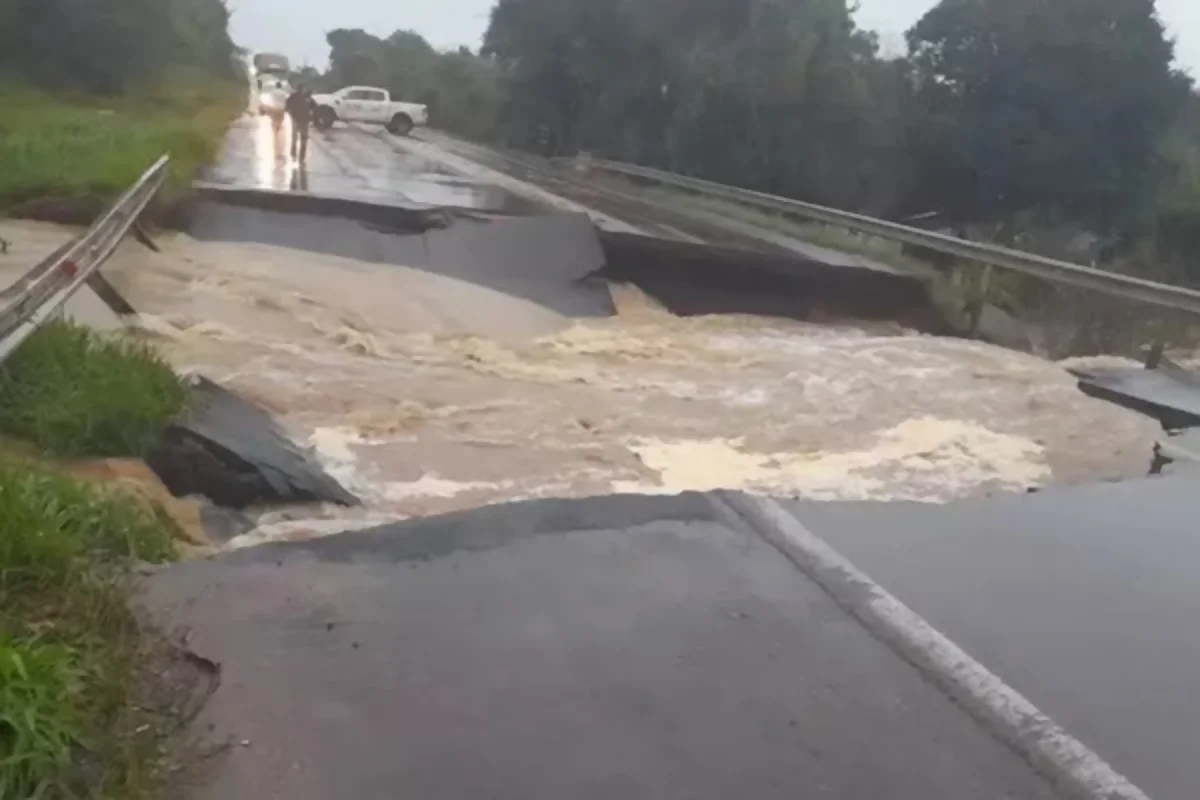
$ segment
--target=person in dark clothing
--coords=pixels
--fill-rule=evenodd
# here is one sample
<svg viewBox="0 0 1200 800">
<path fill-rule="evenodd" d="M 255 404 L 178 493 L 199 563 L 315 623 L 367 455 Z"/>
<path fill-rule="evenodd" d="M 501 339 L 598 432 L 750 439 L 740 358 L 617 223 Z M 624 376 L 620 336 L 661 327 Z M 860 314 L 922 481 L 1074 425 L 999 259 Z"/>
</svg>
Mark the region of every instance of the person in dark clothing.
<svg viewBox="0 0 1200 800">
<path fill-rule="evenodd" d="M 291 156 L 302 164 L 306 162 L 309 133 L 309 126 L 316 110 L 311 91 L 307 86 L 301 86 L 287 98 L 285 108 L 292 121 L 292 133 Z"/>
</svg>

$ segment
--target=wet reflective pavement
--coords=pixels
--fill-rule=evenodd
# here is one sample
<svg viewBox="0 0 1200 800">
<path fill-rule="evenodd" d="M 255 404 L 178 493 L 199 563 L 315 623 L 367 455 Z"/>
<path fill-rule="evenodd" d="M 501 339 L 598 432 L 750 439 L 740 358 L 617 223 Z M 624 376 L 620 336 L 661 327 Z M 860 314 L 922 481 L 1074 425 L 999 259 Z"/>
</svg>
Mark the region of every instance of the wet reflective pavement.
<svg viewBox="0 0 1200 800">
<path fill-rule="evenodd" d="M 223 667 L 223 683 L 196 722 L 211 740 L 243 742 L 225 752 L 211 782 L 199 789 L 195 800 L 379 798 L 415 797 L 427 800 L 598 800 L 856 799 L 1053 800 L 1062 796 L 918 672 L 865 630 L 756 532 L 712 497 L 692 494 L 674 498 L 619 497 L 517 504 L 352 533 L 316 542 L 268 546 L 217 559 L 173 566 L 148 580 L 151 605 L 189 632 L 189 646 Z"/>
<path fill-rule="evenodd" d="M 944 505 L 881 503 L 794 503 L 791 511 L 810 529 L 1093 749 L 1156 800 L 1192 800 L 1200 783 L 1200 765 L 1194 755 L 1200 736 L 1200 633 L 1200 584 L 1196 577 L 1200 540 L 1197 530 L 1196 474 L 1190 471 L 1173 477 L 1050 490 L 1031 496 L 999 496 Z"/>
<path fill-rule="evenodd" d="M 201 183 L 231 188 L 297 192 L 393 204 L 400 203 L 459 208 L 498 213 L 521 214 L 537 212 L 538 205 L 504 189 L 452 171 L 445 166 L 407 151 L 402 140 L 382 130 L 339 125 L 327 132 L 312 131 L 306 164 L 301 165 L 290 155 L 291 127 L 287 121 L 276 131 L 267 117 L 246 115 L 235 123 L 228 135 L 218 162 L 203 174 Z"/>
</svg>

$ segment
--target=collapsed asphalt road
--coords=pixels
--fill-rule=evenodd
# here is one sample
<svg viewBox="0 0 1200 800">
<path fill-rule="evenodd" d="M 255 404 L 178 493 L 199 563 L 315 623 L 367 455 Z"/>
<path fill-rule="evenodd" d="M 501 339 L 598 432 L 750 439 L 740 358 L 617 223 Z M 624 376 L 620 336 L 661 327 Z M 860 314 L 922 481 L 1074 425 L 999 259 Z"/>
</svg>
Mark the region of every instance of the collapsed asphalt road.
<svg viewBox="0 0 1200 800">
<path fill-rule="evenodd" d="M 169 624 L 189 627 L 192 647 L 223 664 L 225 683 L 207 713 L 212 735 L 240 743 L 199 790 L 201 797 L 392 797 L 402 792 L 434 797 L 721 796 L 749 787 L 756 796 L 1066 797 L 1022 758 L 866 629 L 749 525 L 702 495 L 656 498 L 599 495 L 726 489 L 814 499 L 914 499 L 929 502 L 1145 474 L 1158 435 L 1153 422 L 1078 392 L 1070 375 L 1048 362 L 977 343 L 922 335 L 904 326 L 836 316 L 803 291 L 788 310 L 788 289 L 767 289 L 776 319 L 726 313 L 761 262 L 739 261 L 709 307 L 683 318 L 635 268 L 622 276 L 640 288 L 599 283 L 613 266 L 577 216 L 502 220 L 519 205 L 508 182 L 459 195 L 454 204 L 472 209 L 444 230 L 423 233 L 286 211 L 204 204 L 190 236 L 165 237 L 159 253 L 122 251 L 110 275 L 142 313 L 139 323 L 177 365 L 213 377 L 272 410 L 297 439 L 311 444 L 334 478 L 365 501 L 360 509 L 267 509 L 253 533 L 228 544 L 249 549 L 161 571 L 148 582 L 148 606 Z M 320 145 L 301 186 L 274 179 L 290 168 L 253 149 L 247 162 L 233 146 L 214 174 L 303 194 L 315 186 L 403 210 L 432 201 L 446 182 L 433 159 L 389 161 L 404 144 L 338 132 Z M 499 506 L 493 504 L 539 497 L 580 498 Z M 365 532 L 319 537 L 381 522 L 391 523 Z M 515 195 L 539 204 L 544 188 Z"/>
</svg>

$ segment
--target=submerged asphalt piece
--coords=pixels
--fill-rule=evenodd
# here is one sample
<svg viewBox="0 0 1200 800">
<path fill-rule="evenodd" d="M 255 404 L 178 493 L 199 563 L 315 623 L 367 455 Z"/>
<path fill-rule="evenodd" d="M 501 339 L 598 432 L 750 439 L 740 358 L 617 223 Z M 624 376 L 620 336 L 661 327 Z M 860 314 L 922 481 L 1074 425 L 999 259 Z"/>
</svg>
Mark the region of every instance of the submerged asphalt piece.
<svg viewBox="0 0 1200 800">
<path fill-rule="evenodd" d="M 603 268 L 606 259 L 591 221 L 583 214 L 555 214 L 488 221 L 459 220 L 447 228 L 413 234 L 342 219 L 227 206 L 219 203 L 202 203 L 195 209 L 190 234 L 199 240 L 267 244 L 369 262 L 407 267 L 462 280 L 532 302 L 568 317 L 608 316 L 615 311 L 605 286 L 586 280 Z"/>
<path fill-rule="evenodd" d="M 305 542 L 264 546 L 212 560 L 172 566 L 148 578 L 145 597 L 151 611 L 190 630 L 190 644 L 200 655 L 222 663 L 224 681 L 197 725 L 237 742 L 195 794 L 199 798 L 424 798 L 428 800 L 604 798 L 838 798 L 1044 800 L 1055 796 L 1041 778 L 910 666 L 860 626 L 740 518 L 705 495 L 523 502 Z"/>
<path fill-rule="evenodd" d="M 789 507 L 804 526 L 831 545 L 1068 730 L 1156 800 L 1192 800 L 1200 783 L 1200 764 L 1194 756 L 1200 736 L 1200 603 L 1197 472 L 1188 470 L 1172 476 L 1125 483 L 1048 490 L 1038 494 L 966 501 L 949 505 L 842 503 L 793 503 Z"/>
<path fill-rule="evenodd" d="M 1159 420 L 1168 429 L 1200 426 L 1200 375 L 1165 360 L 1158 369 L 1110 368 L 1072 371 L 1080 378 L 1080 388 L 1087 394 L 1145 414 Z"/>
<path fill-rule="evenodd" d="M 175 496 L 200 495 L 228 508 L 295 503 L 331 503 L 350 506 L 360 502 L 327 474 L 313 458 L 292 443 L 267 412 L 207 379 L 198 378 L 191 387 L 188 405 L 182 415 L 166 430 L 159 446 L 145 460 Z"/>
</svg>

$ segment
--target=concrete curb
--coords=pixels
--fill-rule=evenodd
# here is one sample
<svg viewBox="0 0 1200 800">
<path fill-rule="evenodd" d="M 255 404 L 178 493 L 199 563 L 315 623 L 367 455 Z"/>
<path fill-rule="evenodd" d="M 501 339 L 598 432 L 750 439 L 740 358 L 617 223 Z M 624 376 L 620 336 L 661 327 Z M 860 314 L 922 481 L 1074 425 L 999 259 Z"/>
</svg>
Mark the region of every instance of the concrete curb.
<svg viewBox="0 0 1200 800">
<path fill-rule="evenodd" d="M 775 501 L 724 491 L 717 496 L 833 598 L 841 606 L 957 702 L 1032 765 L 1058 789 L 1076 800 L 1150 800 L 1146 794 L 1018 693 L 811 532 Z"/>
</svg>

